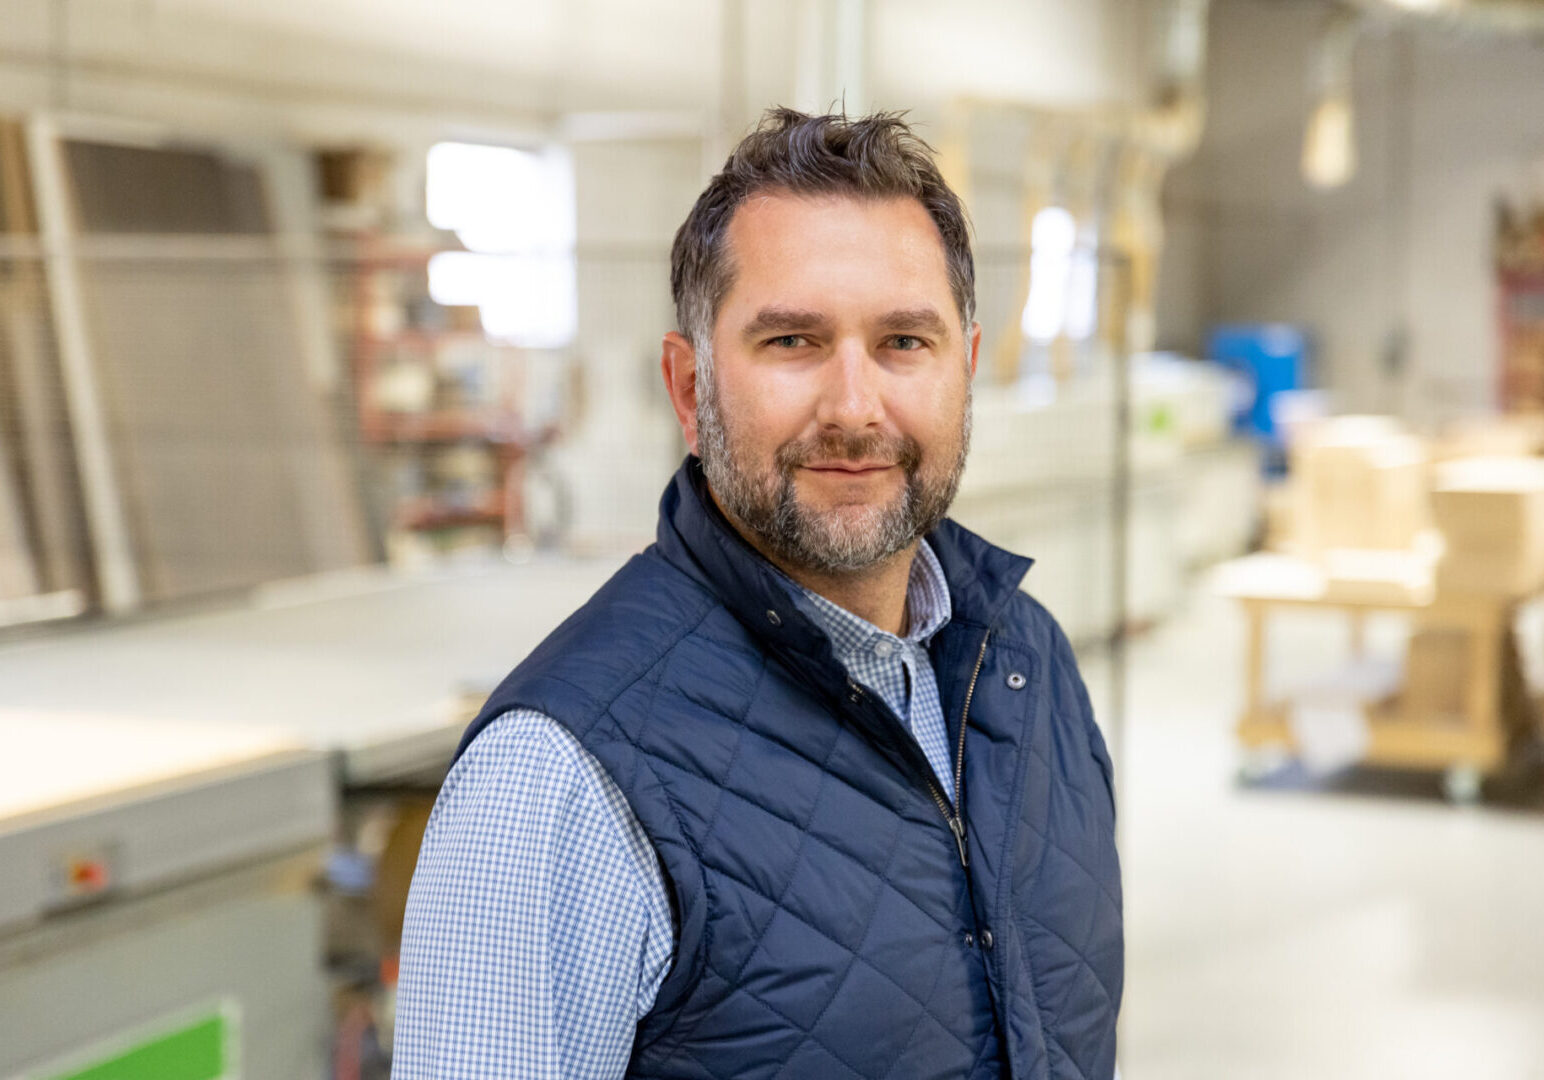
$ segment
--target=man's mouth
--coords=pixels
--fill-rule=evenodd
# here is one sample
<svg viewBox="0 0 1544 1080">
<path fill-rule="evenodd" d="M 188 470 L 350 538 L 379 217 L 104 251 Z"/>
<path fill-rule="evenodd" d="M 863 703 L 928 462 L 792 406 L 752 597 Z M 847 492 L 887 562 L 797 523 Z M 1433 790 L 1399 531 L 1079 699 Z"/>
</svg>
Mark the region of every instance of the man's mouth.
<svg viewBox="0 0 1544 1080">
<path fill-rule="evenodd" d="M 868 463 L 831 462 L 806 464 L 803 468 L 813 471 L 827 473 L 859 475 L 876 474 L 897 467 L 893 464 L 885 463 Z"/>
</svg>

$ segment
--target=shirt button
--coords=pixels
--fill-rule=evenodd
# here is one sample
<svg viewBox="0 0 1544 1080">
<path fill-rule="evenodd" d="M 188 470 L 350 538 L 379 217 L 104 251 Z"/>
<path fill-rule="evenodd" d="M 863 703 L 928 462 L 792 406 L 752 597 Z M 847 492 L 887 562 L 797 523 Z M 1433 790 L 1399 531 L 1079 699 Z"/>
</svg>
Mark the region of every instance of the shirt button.
<svg viewBox="0 0 1544 1080">
<path fill-rule="evenodd" d="M 881 639 L 874 644 L 873 651 L 876 656 L 881 659 L 885 659 L 891 656 L 894 650 L 894 644 L 887 640 Z"/>
<path fill-rule="evenodd" d="M 964 945 L 968 948 L 973 948 L 975 944 L 975 939 L 973 934 L 967 931 L 964 935 Z"/>
<path fill-rule="evenodd" d="M 1017 690 L 1023 689 L 1027 682 L 1026 678 L 1022 673 L 1016 672 L 1011 672 L 1006 678 L 1006 683 L 1010 689 Z"/>
<path fill-rule="evenodd" d="M 983 928 L 980 934 L 980 938 L 983 948 L 990 951 L 993 947 L 994 943 L 994 938 L 990 928 Z"/>
<path fill-rule="evenodd" d="M 774 610 L 768 609 L 766 613 L 767 620 L 772 626 L 776 627 L 781 625 L 781 619 L 778 613 Z"/>
</svg>

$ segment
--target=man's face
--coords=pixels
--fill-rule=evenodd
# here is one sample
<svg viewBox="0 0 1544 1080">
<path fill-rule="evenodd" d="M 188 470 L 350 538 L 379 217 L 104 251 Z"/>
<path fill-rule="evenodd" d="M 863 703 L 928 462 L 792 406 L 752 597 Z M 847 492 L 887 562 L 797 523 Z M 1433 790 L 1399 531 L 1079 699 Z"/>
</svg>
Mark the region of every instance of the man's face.
<svg viewBox="0 0 1544 1080">
<path fill-rule="evenodd" d="M 697 387 L 696 442 L 711 489 L 727 513 L 783 562 L 821 574 L 859 571 L 906 548 L 943 518 L 957 488 L 968 442 L 970 389 L 980 328 L 965 336 L 951 291 L 942 241 L 922 203 L 908 198 L 876 200 L 763 193 L 739 206 L 726 233 L 734 280 L 713 327 L 711 384 Z"/>
</svg>

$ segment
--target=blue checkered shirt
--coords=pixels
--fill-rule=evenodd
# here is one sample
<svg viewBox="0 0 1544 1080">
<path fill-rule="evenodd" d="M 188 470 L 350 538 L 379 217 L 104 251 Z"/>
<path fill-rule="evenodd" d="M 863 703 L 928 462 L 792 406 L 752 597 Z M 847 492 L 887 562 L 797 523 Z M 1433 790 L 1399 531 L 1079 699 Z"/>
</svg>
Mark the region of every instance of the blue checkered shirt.
<svg viewBox="0 0 1544 1080">
<path fill-rule="evenodd" d="M 637 1021 L 648 1012 L 674 957 L 675 938 L 666 886 L 657 856 L 619 789 L 565 728 L 540 712 L 515 709 L 495 719 L 473 742 L 446 777 L 425 832 L 403 927 L 392 1077 L 399 1080 L 616 1080 L 625 1074 Z M 801 607 L 826 632 L 850 676 L 882 697 L 913 733 L 948 796 L 953 799 L 951 759 L 937 684 L 925 645 L 952 616 L 947 586 L 936 557 L 924 540 L 912 565 L 907 592 L 908 629 L 904 637 L 893 636 L 807 589 L 799 592 Z"/>
<path fill-rule="evenodd" d="M 928 640 L 950 621 L 952 610 L 946 579 L 932 549 L 923 540 L 911 565 L 906 600 L 908 627 L 905 637 L 890 634 L 820 595 L 796 584 L 802 609 L 827 633 L 836 655 L 851 677 L 876 692 L 907 726 L 924 753 L 949 800 L 954 798 L 951 756 L 936 677 L 927 649 Z"/>
</svg>

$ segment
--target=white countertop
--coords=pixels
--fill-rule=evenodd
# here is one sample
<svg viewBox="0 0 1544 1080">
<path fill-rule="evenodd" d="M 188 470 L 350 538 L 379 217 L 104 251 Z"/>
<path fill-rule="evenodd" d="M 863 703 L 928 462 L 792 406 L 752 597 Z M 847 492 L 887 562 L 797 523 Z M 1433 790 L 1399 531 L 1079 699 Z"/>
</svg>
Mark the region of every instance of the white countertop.
<svg viewBox="0 0 1544 1080">
<path fill-rule="evenodd" d="M 409 576 L 374 569 L 265 590 L 255 607 L 97 626 L 0 646 L 0 744 L 8 773 L 39 771 L 27 799 L 75 782 L 55 774 L 58 757 L 39 748 L 47 717 L 70 716 L 91 728 L 102 751 L 91 755 L 119 779 L 265 738 L 338 753 L 346 780 L 369 783 L 447 760 L 466 720 L 464 691 L 486 692 L 613 573 L 623 559 L 576 560 L 543 557 L 519 566 L 492 560 Z M 165 725 L 170 737 L 144 734 L 145 723 Z M 242 733 L 233 744 L 212 733 L 221 728 Z"/>
<path fill-rule="evenodd" d="M 263 761 L 277 753 L 301 749 L 298 743 L 280 733 L 253 728 L 225 727 L 181 721 L 157 721 L 146 717 L 0 708 L 0 732 L 5 752 L 0 758 L 0 822 L 38 812 L 60 808 L 102 795 L 146 786 L 196 773 Z"/>
</svg>

